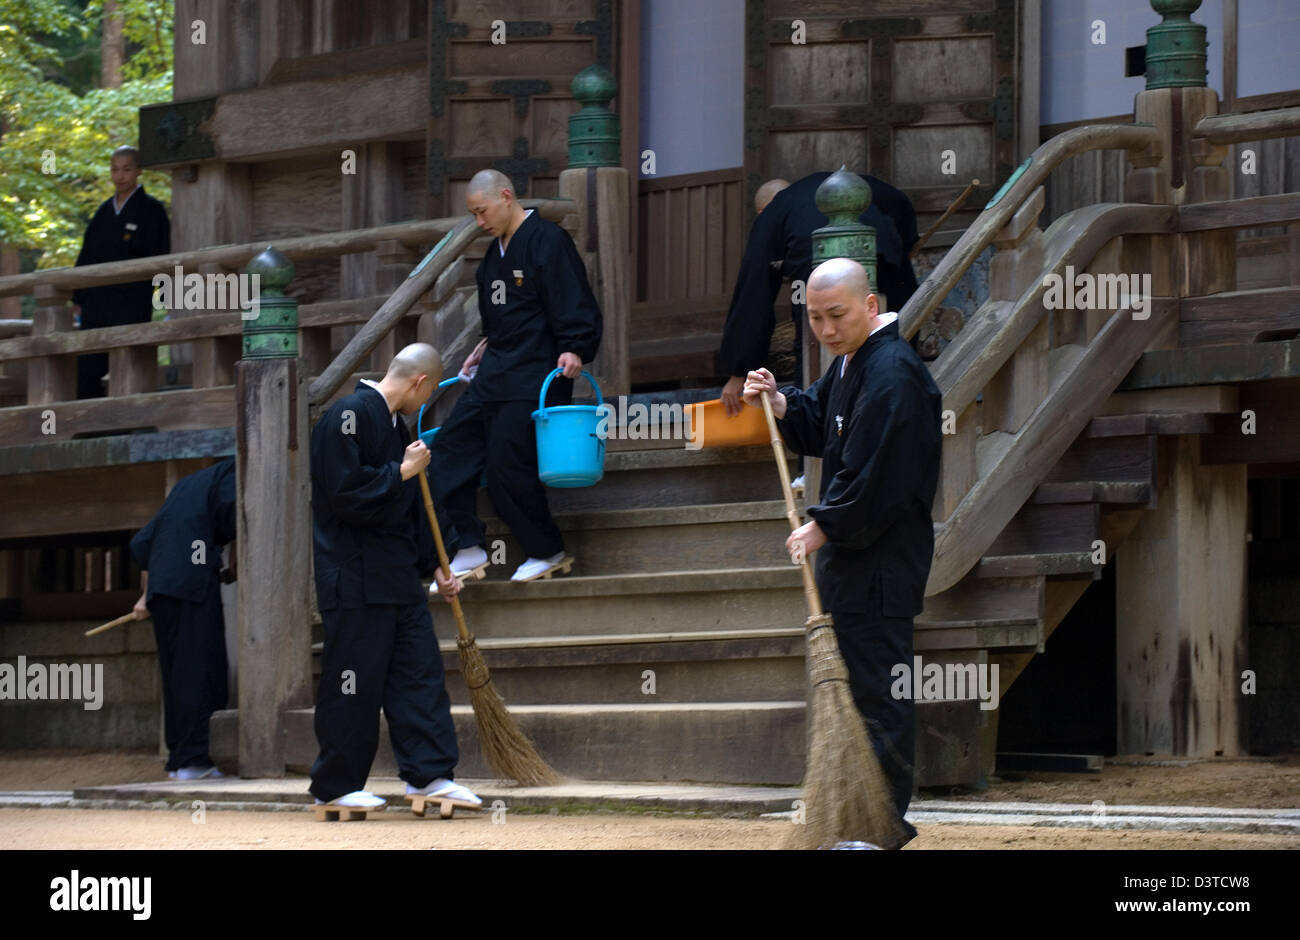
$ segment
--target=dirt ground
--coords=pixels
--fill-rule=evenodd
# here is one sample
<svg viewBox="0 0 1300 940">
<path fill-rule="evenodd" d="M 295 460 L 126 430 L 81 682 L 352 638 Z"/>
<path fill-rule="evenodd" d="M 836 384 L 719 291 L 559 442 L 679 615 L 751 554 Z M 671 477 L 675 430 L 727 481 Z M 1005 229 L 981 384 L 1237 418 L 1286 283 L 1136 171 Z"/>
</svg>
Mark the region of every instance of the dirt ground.
<svg viewBox="0 0 1300 940">
<path fill-rule="evenodd" d="M 0 843 L 10 848 L 217 848 L 598 849 L 766 849 L 779 847 L 790 823 L 780 820 L 712 818 L 672 815 L 594 813 L 579 815 L 509 813 L 499 825 L 487 814 L 462 814 L 453 820 L 420 819 L 396 810 L 361 823 L 319 824 L 304 806 L 303 812 L 250 813 L 214 810 L 202 815 L 201 823 L 187 811 L 70 810 L 0 809 Z M 1232 761 L 1193 763 L 1181 767 L 1109 766 L 1099 774 L 1023 774 L 977 793 L 926 791 L 925 796 L 978 801 L 1026 801 L 1088 803 L 1099 798 L 1111 804 L 1170 804 L 1276 808 L 1300 806 L 1300 760 L 1282 762 Z M 908 849 L 1297 849 L 1298 837 L 1259 834 L 1081 830 L 1005 826 L 924 825 Z M 0 751 L 0 790 L 44 789 L 157 780 L 163 777 L 161 759 L 149 752 Z"/>
<path fill-rule="evenodd" d="M 1086 803 L 1101 799 L 1109 804 L 1186 805 L 1251 808 L 1300 808 L 1300 755 L 1274 760 L 1227 760 L 1192 762 L 1179 766 L 1107 764 L 1099 774 L 1025 773 L 993 780 L 985 792 L 934 788 L 923 790 L 918 799 L 935 798 L 960 800 Z M 70 789 L 76 787 L 157 781 L 165 778 L 162 759 L 150 751 L 0 750 L 0 791 L 43 789 Z"/>
<path fill-rule="evenodd" d="M 601 814 L 576 816 L 508 814 L 501 824 L 492 823 L 490 814 L 459 814 L 453 820 L 421 819 L 395 810 L 359 823 L 317 823 L 305 806 L 301 813 L 208 811 L 200 824 L 186 811 L 0 809 L 0 843 L 10 849 L 417 849 L 779 849 L 791 823 L 777 820 L 730 819 Z M 1213 833 L 1123 832 L 946 825 L 925 825 L 905 850 L 950 849 L 1295 849 L 1300 841 L 1295 836 Z"/>
</svg>

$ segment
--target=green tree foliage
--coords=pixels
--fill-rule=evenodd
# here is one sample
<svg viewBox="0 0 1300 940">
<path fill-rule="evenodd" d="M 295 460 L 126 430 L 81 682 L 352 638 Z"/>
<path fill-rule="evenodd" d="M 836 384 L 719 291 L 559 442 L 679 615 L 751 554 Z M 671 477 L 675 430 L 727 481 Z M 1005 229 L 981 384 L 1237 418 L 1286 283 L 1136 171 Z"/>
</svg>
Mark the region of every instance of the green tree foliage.
<svg viewBox="0 0 1300 940">
<path fill-rule="evenodd" d="M 0 0 L 0 176 L 5 182 L 0 194 L 0 244 L 39 252 L 38 267 L 45 268 L 74 264 L 85 226 L 99 204 L 113 193 L 108 169 L 111 151 L 118 145 L 138 142 L 138 107 L 171 99 L 173 0 L 117 0 L 126 46 L 121 88 L 85 87 L 91 74 L 97 86 L 103 0 L 79 3 L 68 0 Z M 152 195 L 170 204 L 170 175 L 147 170 L 140 179 Z"/>
</svg>

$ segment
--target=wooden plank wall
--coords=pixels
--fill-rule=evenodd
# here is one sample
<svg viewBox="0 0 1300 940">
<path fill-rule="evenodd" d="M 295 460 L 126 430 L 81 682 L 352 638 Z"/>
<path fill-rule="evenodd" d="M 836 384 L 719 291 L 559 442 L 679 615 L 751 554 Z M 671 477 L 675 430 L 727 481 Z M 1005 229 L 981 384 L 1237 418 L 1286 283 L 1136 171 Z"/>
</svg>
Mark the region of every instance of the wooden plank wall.
<svg viewBox="0 0 1300 940">
<path fill-rule="evenodd" d="M 744 182 L 742 166 L 720 170 L 639 181 L 637 200 L 638 248 L 631 320 L 632 360 L 643 360 L 639 374 L 634 365 L 633 382 L 651 381 L 656 369 L 647 362 L 652 359 L 676 360 L 668 371 L 707 376 L 712 373 L 712 363 L 744 248 Z"/>
</svg>

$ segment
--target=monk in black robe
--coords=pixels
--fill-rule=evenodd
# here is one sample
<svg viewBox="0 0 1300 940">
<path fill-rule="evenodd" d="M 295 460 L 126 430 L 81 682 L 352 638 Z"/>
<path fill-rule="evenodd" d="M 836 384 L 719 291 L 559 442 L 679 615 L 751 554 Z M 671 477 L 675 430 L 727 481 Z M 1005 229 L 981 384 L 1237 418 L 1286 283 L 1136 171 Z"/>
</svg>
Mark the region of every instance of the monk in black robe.
<svg viewBox="0 0 1300 940">
<path fill-rule="evenodd" d="M 421 577 L 433 575 L 444 597 L 453 595 L 460 585 L 442 577 L 417 475 L 428 467 L 429 451 L 397 416 L 415 414 L 441 378 L 441 363 L 433 347 L 417 342 L 398 352 L 380 383 L 362 380 L 353 392 L 328 407 L 312 431 L 311 454 L 314 573 L 325 637 L 314 719 L 320 752 L 311 769 L 311 791 L 319 802 L 376 809 L 386 802 L 363 789 L 378 746 L 378 719 L 381 706 L 388 724 L 392 747 L 407 793 L 445 796 L 474 807 L 480 799 L 451 779 L 459 756 L 442 659 Z"/>
<path fill-rule="evenodd" d="M 856 705 L 863 716 L 901 818 L 910 801 L 913 786 L 914 702 L 891 697 L 892 667 L 912 662 L 912 619 L 921 612 L 933 551 L 932 504 L 937 487 L 941 450 L 941 396 L 925 364 L 899 335 L 896 314 L 879 315 L 876 295 L 870 294 L 865 269 L 855 261 L 834 259 L 819 266 L 808 281 L 807 306 L 810 326 L 817 338 L 836 358 L 826 373 L 805 392 L 790 386 L 777 391 L 772 375 L 766 368 L 750 372 L 745 383 L 745 403 L 760 407 L 759 392 L 768 390 L 784 441 L 796 453 L 823 458 L 820 498 L 806 510 L 810 521 L 793 532 L 786 543 L 794 559 L 817 551 L 816 576 L 824 610 L 831 614 Z M 904 819 L 908 840 L 916 832 Z"/>
<path fill-rule="evenodd" d="M 223 571 L 221 546 L 234 542 L 236 531 L 236 495 L 235 464 L 233 456 L 178 480 L 157 514 L 130 542 L 131 553 L 142 570 L 141 595 L 133 611 L 137 620 L 152 618 L 162 678 L 164 713 L 164 738 L 169 754 L 165 768 L 170 776 L 188 779 L 218 775 L 209 753 L 209 721 L 213 712 L 226 707 L 228 695 L 226 646 L 220 584 L 234 575 Z"/>
<path fill-rule="evenodd" d="M 823 172 L 806 176 L 772 195 L 753 223 L 739 269 L 717 359 L 719 373 L 729 376 L 721 395 L 729 414 L 738 414 L 741 406 L 740 395 L 746 373 L 758 367 L 766 360 L 775 322 L 775 304 L 783 280 L 807 280 L 812 268 L 812 232 L 829 222 L 814 204 L 817 187 L 832 174 Z M 872 201 L 859 220 L 875 229 L 877 245 L 877 284 L 893 310 L 900 310 L 917 288 L 917 282 L 908 253 L 918 239 L 915 210 L 904 193 L 874 177 L 862 174 L 872 190 Z M 791 315 L 796 327 L 795 358 L 802 362 L 802 326 L 805 312 L 801 304 L 792 304 Z"/>
<path fill-rule="evenodd" d="M 479 478 L 486 466 L 487 492 L 499 516 L 518 541 L 526 557 L 511 577 L 515 581 L 531 581 L 566 562 L 562 536 L 550 513 L 545 488 L 539 479 L 535 430 L 532 419 L 545 378 L 554 368 L 564 370 L 551 384 L 546 401 L 547 406 L 569 404 L 574 379 L 597 353 L 602 333 L 602 317 L 573 241 L 563 229 L 519 205 L 508 178 L 494 170 L 483 170 L 469 181 L 466 204 L 481 228 L 494 236 L 476 273 L 483 339 L 465 361 L 460 377 L 471 380 L 434 440 L 431 475 L 435 482 L 435 503 L 451 522 L 452 573 L 459 576 L 482 570 L 487 562 L 484 528 L 475 508 Z"/>
<path fill-rule="evenodd" d="M 116 193 L 99 206 L 85 232 L 76 266 L 127 260 L 170 253 L 170 226 L 166 211 L 161 203 L 147 194 L 138 182 L 141 170 L 136 149 L 123 146 L 113 152 L 110 171 Z M 150 321 L 152 317 L 152 279 L 80 289 L 73 293 L 73 302 L 80 307 L 80 330 Z M 78 356 L 77 395 L 79 399 L 104 396 L 103 379 L 108 369 L 108 354 L 104 352 Z"/>
</svg>

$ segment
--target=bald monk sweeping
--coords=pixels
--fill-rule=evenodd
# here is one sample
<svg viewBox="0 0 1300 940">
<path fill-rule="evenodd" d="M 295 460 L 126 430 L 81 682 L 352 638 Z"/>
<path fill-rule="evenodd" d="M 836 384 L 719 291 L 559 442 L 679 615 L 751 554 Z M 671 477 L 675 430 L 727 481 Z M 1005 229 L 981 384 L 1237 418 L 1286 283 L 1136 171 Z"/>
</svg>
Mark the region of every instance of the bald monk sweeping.
<svg viewBox="0 0 1300 940">
<path fill-rule="evenodd" d="M 496 512 L 520 544 L 526 557 L 511 575 L 514 582 L 532 581 L 574 561 L 565 554 L 562 536 L 550 512 L 545 487 L 539 480 L 536 441 L 532 418 L 544 380 L 554 368 L 564 370 L 548 389 L 547 406 L 568 404 L 572 397 L 572 381 L 597 354 L 602 334 L 602 317 L 589 284 L 585 267 L 568 233 L 519 204 L 509 180 L 497 170 L 482 170 L 468 182 L 466 206 L 482 229 L 494 236 L 476 273 L 483 339 L 464 362 L 460 378 L 471 381 L 433 441 L 432 476 L 434 503 L 448 515 L 453 532 L 445 536 L 454 576 L 479 575 L 486 564 L 485 533 L 476 505 L 480 475 L 486 467 L 487 492 Z"/>
<path fill-rule="evenodd" d="M 913 789 L 914 703 L 891 697 L 892 666 L 912 662 L 912 620 L 921 610 L 933 552 L 931 505 L 936 491 L 941 451 L 941 396 L 926 366 L 899 333 L 896 313 L 881 314 L 862 265 L 843 258 L 828 260 L 811 273 L 806 290 L 809 324 L 818 341 L 837 357 L 824 375 L 805 392 L 789 386 L 778 391 L 772 375 L 765 367 L 748 373 L 743 390 L 744 403 L 761 408 L 760 392 L 767 391 L 786 445 L 797 453 L 823 458 L 820 500 L 807 508 L 808 522 L 790 534 L 786 545 L 794 559 L 816 553 L 816 577 L 824 609 L 831 614 L 854 698 L 890 786 L 901 820 Z M 916 832 L 904 819 L 907 842 Z"/>
<path fill-rule="evenodd" d="M 420 575 L 432 574 L 445 598 L 458 592 L 459 582 L 441 575 L 417 477 L 429 464 L 429 450 L 411 435 L 397 414 L 412 415 L 426 402 L 441 376 L 441 362 L 433 347 L 418 342 L 400 350 L 380 382 L 362 379 L 353 392 L 328 407 L 311 433 L 313 539 L 317 598 L 325 632 L 315 719 L 320 754 L 311 768 L 311 790 L 318 803 L 373 809 L 383 808 L 385 801 L 363 789 L 377 749 L 379 709 L 383 708 L 401 778 L 408 794 L 444 797 L 470 809 L 482 804 L 476 795 L 451 780 L 459 756 L 441 656 Z"/>
</svg>

